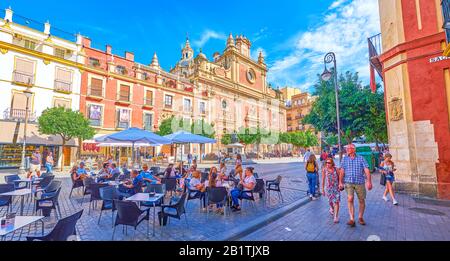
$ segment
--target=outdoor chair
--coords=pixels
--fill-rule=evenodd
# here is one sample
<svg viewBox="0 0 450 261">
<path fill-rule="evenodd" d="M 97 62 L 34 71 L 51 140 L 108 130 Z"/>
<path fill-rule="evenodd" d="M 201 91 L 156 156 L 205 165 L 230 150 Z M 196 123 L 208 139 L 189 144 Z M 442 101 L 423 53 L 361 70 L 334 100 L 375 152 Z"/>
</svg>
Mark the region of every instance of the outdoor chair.
<svg viewBox="0 0 450 261">
<path fill-rule="evenodd" d="M 2 207 L 6 206 L 7 208 L 6 214 L 7 213 L 12 211 L 12 196 L 0 196 L 0 207 Z M 14 189 L 15 189 L 13 184 L 0 184 L 0 194 L 3 193 L 14 191 Z"/>
<path fill-rule="evenodd" d="M 149 209 L 141 210 L 135 202 L 114 200 L 114 203 L 117 208 L 117 215 L 115 220 L 113 232 L 112 236 L 112 240 L 114 240 L 115 231 L 117 225 L 131 226 L 135 228 L 135 232 L 137 227 L 142 221 L 147 220 L 147 235 L 149 232 Z"/>
<path fill-rule="evenodd" d="M 107 186 L 103 187 L 99 187 L 99 191 L 100 197 L 102 201 L 99 218 L 98 220 L 98 224 L 100 224 L 101 217 L 104 210 L 111 210 L 112 212 L 112 226 L 114 226 L 114 212 L 116 209 L 114 201 L 118 199 L 116 191 L 116 188 L 113 186 Z"/>
<path fill-rule="evenodd" d="M 209 175 L 209 173 L 211 169 L 212 168 L 205 168 L 204 172 L 207 172 Z"/>
<path fill-rule="evenodd" d="M 37 196 L 37 195 L 39 192 L 43 193 L 47 193 L 56 192 L 62 185 L 62 181 L 54 180 L 52 180 L 48 185 L 35 191 L 35 198 L 38 199 Z"/>
<path fill-rule="evenodd" d="M 83 179 L 83 186 L 84 188 L 81 202 L 81 206 L 84 202 L 84 197 L 85 195 L 89 195 L 91 194 L 91 190 L 90 185 L 94 183 L 95 183 L 95 181 L 94 179 L 90 177 L 85 177 L 87 178 Z"/>
<path fill-rule="evenodd" d="M 209 205 L 212 204 L 222 204 L 224 208 L 224 212 L 225 216 L 227 213 L 226 211 L 228 199 L 228 193 L 226 188 L 224 187 L 208 187 L 207 190 L 207 216 L 208 218 L 209 210 Z"/>
<path fill-rule="evenodd" d="M 256 180 L 257 178 L 258 180 L 259 176 L 257 172 L 254 172 L 253 175 L 255 178 Z"/>
<path fill-rule="evenodd" d="M 18 180 L 22 179 L 18 176 L 20 175 L 8 175 L 4 177 L 5 182 L 8 184 L 13 184 L 16 191 L 17 190 L 27 188 L 27 183 L 23 182 L 15 182 L 13 181 Z"/>
<path fill-rule="evenodd" d="M 173 192 L 176 192 L 177 186 L 177 179 L 175 178 L 162 178 L 161 180 L 161 184 L 165 184 L 166 192 L 169 191 L 171 192 L 171 197 Z"/>
<path fill-rule="evenodd" d="M 43 178 L 38 185 L 35 194 L 36 196 L 36 193 L 40 190 L 44 189 L 45 188 L 52 182 L 55 177 L 54 175 L 48 175 L 44 177 Z M 42 178 L 42 175 L 41 176 Z"/>
<path fill-rule="evenodd" d="M 188 180 L 185 180 L 184 191 L 182 192 L 187 194 L 186 203 L 186 207 L 187 209 L 187 205 L 190 200 L 199 199 L 200 201 L 200 212 L 202 208 L 202 199 L 204 203 L 203 205 L 205 205 L 206 201 L 205 203 L 206 200 L 204 200 L 205 194 L 201 192 L 198 190 L 192 190 L 190 189 Z"/>
<path fill-rule="evenodd" d="M 69 196 L 70 199 L 72 194 L 72 193 L 75 188 L 78 188 L 83 187 L 84 189 L 84 184 L 83 180 L 75 180 L 74 181 L 73 176 L 74 175 L 70 174 L 72 182 L 72 186 Z"/>
<path fill-rule="evenodd" d="M 161 171 L 160 172 L 160 167 L 153 166 L 155 167 L 151 167 L 150 169 L 154 175 L 158 175 Z"/>
<path fill-rule="evenodd" d="M 61 213 L 59 204 L 58 200 L 61 189 L 61 187 L 54 192 L 44 193 L 43 193 L 39 199 L 36 199 L 35 208 L 35 213 L 36 213 L 40 210 L 41 210 L 44 216 L 49 216 L 53 208 L 55 211 L 55 215 L 58 219 L 62 216 Z"/>
<path fill-rule="evenodd" d="M 44 178 L 48 176 L 53 176 L 53 173 L 51 172 L 45 172 L 41 174 L 40 177 L 40 178 Z"/>
<path fill-rule="evenodd" d="M 256 183 L 254 188 L 252 191 L 248 191 L 244 192 L 250 197 L 248 198 L 243 198 L 239 197 L 242 206 L 242 202 L 244 199 L 252 202 L 253 203 L 255 202 L 254 193 L 258 193 L 260 196 L 261 199 L 264 192 L 264 190 L 265 184 L 263 179 L 256 179 Z M 253 204 L 251 205 L 255 207 L 255 205 Z"/>
<path fill-rule="evenodd" d="M 159 213 L 159 217 L 162 222 L 160 223 L 164 224 L 164 220 L 169 217 L 169 224 L 170 222 L 170 217 L 175 218 L 179 220 L 181 220 L 181 216 L 184 214 L 187 227 L 188 225 L 187 217 L 185 209 L 185 203 L 187 195 L 187 193 L 183 193 L 179 200 L 175 203 L 167 205 L 162 205 L 161 208 L 161 212 Z"/>
<path fill-rule="evenodd" d="M 284 202 L 280 188 L 280 184 L 282 179 L 282 175 L 278 175 L 276 179 L 272 180 L 267 180 L 266 183 L 266 192 L 267 190 L 266 197 L 267 197 L 269 202 L 270 202 L 270 191 L 274 191 L 278 193 L 278 196 L 281 201 Z"/>
<path fill-rule="evenodd" d="M 90 215 L 91 206 L 94 207 L 96 207 L 96 203 L 98 200 L 102 200 L 101 196 L 100 195 L 100 188 L 109 186 L 107 185 L 109 184 L 99 183 L 92 183 L 89 185 L 90 191 L 90 199 L 89 204 L 88 215 Z M 94 202 L 94 204 L 91 203 Z"/>
<path fill-rule="evenodd" d="M 209 176 L 209 172 L 205 172 L 207 171 L 201 173 L 201 181 L 202 183 L 206 181 L 207 179 L 208 181 Z"/>
<path fill-rule="evenodd" d="M 41 240 L 42 241 L 67 241 L 68 237 L 72 235 L 76 235 L 76 224 L 82 215 L 83 211 L 84 210 L 80 210 L 80 211 L 59 220 L 51 232 L 44 236 L 27 236 L 27 241 Z"/>
</svg>

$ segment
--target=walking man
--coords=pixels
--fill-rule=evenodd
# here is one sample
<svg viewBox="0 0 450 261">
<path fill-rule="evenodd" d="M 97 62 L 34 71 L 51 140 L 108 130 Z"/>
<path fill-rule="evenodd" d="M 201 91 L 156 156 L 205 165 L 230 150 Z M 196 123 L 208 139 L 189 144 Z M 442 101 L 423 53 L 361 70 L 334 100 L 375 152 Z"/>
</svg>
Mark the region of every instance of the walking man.
<svg viewBox="0 0 450 261">
<path fill-rule="evenodd" d="M 339 180 L 339 190 L 344 190 L 344 183 L 347 194 L 348 206 L 350 219 L 347 224 L 352 227 L 355 227 L 354 210 L 354 193 L 356 192 L 358 198 L 359 204 L 358 222 L 362 225 L 366 225 L 363 217 L 365 208 L 366 188 L 371 191 L 372 187 L 371 175 L 366 160 L 361 156 L 356 155 L 356 149 L 354 144 L 349 144 L 347 147 L 348 156 L 344 157 L 341 162 Z"/>
<path fill-rule="evenodd" d="M 34 171 L 38 177 L 40 177 L 41 166 L 42 156 L 41 156 L 39 148 L 36 148 L 35 152 L 33 152 L 31 157 L 30 168 L 28 173 L 27 178 L 30 178 L 33 174 Z"/>
</svg>

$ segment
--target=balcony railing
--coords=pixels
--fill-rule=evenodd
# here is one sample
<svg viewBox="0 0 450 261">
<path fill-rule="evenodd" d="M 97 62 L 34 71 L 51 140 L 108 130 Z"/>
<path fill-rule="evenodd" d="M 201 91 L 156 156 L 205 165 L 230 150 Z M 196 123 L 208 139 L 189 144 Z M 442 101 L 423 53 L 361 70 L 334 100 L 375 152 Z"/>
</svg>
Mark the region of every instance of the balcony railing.
<svg viewBox="0 0 450 261">
<path fill-rule="evenodd" d="M 31 74 L 23 72 L 18 71 L 14 71 L 13 73 L 14 77 L 14 82 L 25 85 L 30 86 L 34 84 L 34 76 Z"/>
<path fill-rule="evenodd" d="M 3 115 L 3 119 L 7 120 L 18 121 L 16 120 L 24 121 L 25 119 L 26 110 L 24 109 L 7 108 L 4 112 Z M 31 110 L 28 110 L 28 121 L 31 122 L 35 122 L 36 120 L 36 112 L 32 112 Z"/>
<path fill-rule="evenodd" d="M 170 109 L 170 111 L 173 107 L 172 104 L 164 104 L 164 108 L 166 109 Z"/>
<path fill-rule="evenodd" d="M 144 99 L 144 105 L 149 106 L 153 106 L 153 99 Z"/>
<path fill-rule="evenodd" d="M 71 83 L 59 80 L 55 80 L 55 84 L 54 89 L 57 91 L 65 92 L 69 93 L 73 90 L 71 90 L 72 85 Z"/>
<path fill-rule="evenodd" d="M 122 102 L 130 102 L 130 95 L 128 94 L 119 94 L 118 100 Z"/>
<path fill-rule="evenodd" d="M 379 58 L 382 52 L 382 41 L 381 34 L 378 34 L 369 38 L 368 39 L 369 57 L 369 61 L 371 65 L 372 65 L 379 75 L 381 79 L 383 79 L 382 74 L 382 66 L 381 62 Z"/>
</svg>

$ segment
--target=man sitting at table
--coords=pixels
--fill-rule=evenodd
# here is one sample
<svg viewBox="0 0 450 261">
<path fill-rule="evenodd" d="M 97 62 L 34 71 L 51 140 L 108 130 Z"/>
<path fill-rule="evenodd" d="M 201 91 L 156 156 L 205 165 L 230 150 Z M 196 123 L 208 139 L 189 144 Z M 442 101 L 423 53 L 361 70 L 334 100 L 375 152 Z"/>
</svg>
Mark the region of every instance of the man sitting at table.
<svg viewBox="0 0 450 261">
<path fill-rule="evenodd" d="M 98 175 L 99 179 L 98 181 L 100 182 L 104 182 L 105 181 L 111 177 L 109 165 L 109 163 L 103 163 L 103 168 L 99 171 Z"/>
<path fill-rule="evenodd" d="M 147 164 L 143 164 L 142 168 L 144 169 L 140 172 L 140 176 L 142 176 L 143 181 L 147 184 L 160 184 L 161 179 L 153 175 L 152 171 L 150 171 L 148 166 Z"/>
<path fill-rule="evenodd" d="M 129 197 L 137 193 L 141 192 L 143 180 L 143 178 L 141 174 L 140 175 L 138 170 L 132 170 L 131 175 L 131 180 L 126 180 L 123 184 L 119 185 L 119 187 L 118 191 L 119 199 L 123 199 L 123 197 Z"/>
</svg>

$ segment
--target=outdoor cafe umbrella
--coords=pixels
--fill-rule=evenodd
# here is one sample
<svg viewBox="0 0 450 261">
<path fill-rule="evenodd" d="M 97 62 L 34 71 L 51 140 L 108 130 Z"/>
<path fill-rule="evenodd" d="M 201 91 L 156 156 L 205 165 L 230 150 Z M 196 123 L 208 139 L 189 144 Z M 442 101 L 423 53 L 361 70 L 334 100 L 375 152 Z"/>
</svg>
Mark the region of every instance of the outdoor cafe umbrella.
<svg viewBox="0 0 450 261">
<path fill-rule="evenodd" d="M 182 130 L 181 130 L 174 133 L 167 135 L 163 136 L 168 139 L 174 144 L 196 143 L 197 144 L 216 143 L 216 140 L 199 135 L 193 134 L 189 132 Z M 182 154 L 184 153 L 181 153 L 181 162 L 182 160 Z"/>
<path fill-rule="evenodd" d="M 123 145 L 126 144 L 131 144 L 132 149 L 133 151 L 132 160 L 134 164 L 134 148 L 137 144 L 137 146 L 157 146 L 165 144 L 171 144 L 172 142 L 166 138 L 145 130 L 137 128 L 131 128 L 112 134 L 99 137 L 95 140 L 101 144 L 104 143 L 110 143 L 110 144 L 114 143 Z"/>
</svg>

